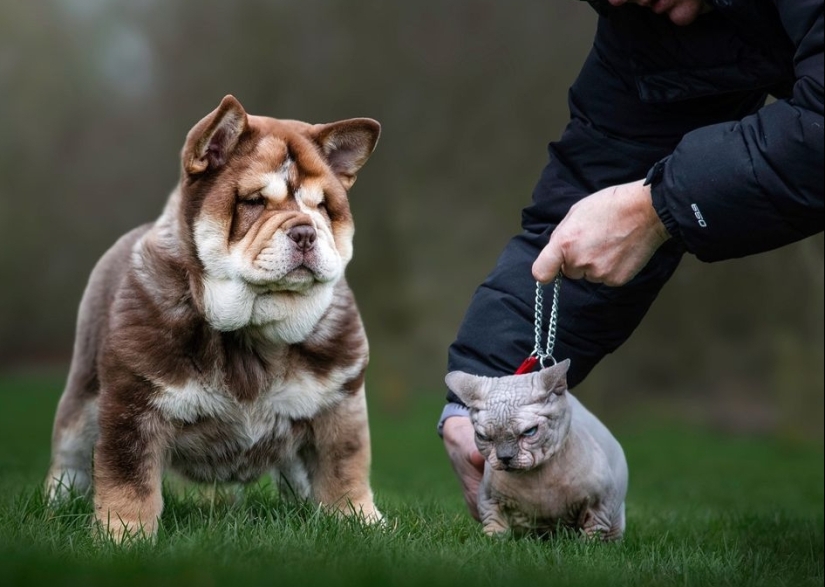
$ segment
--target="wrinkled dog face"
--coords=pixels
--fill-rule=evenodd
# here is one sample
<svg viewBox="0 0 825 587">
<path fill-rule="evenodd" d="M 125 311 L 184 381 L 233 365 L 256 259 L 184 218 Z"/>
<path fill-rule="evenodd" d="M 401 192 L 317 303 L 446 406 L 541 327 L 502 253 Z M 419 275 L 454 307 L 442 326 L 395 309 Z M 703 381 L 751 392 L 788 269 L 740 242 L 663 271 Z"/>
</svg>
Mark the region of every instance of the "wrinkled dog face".
<svg viewBox="0 0 825 587">
<path fill-rule="evenodd" d="M 228 96 L 217 110 L 198 123 L 189 134 L 183 153 L 184 177 L 182 198 L 196 253 L 205 270 L 202 280 L 204 313 L 212 326 L 225 332 L 249 326 L 266 327 L 292 316 L 306 314 L 302 324 L 277 331 L 274 335 L 287 342 L 296 342 L 306 336 L 306 330 L 330 303 L 334 287 L 352 256 L 353 224 L 346 193 L 374 148 L 381 128 L 372 119 L 354 119 L 323 125 L 247 115 L 235 99 Z"/>
</svg>

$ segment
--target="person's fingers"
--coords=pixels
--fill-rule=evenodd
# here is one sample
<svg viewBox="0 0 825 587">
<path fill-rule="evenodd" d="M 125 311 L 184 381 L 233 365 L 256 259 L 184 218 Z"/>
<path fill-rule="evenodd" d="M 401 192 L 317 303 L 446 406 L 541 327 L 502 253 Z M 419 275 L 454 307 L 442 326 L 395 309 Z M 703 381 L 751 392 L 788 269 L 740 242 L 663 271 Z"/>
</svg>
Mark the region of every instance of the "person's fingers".
<svg viewBox="0 0 825 587">
<path fill-rule="evenodd" d="M 587 278 L 587 273 L 585 269 L 574 265 L 568 264 L 563 264 L 561 268 L 561 272 L 569 279 L 578 280 L 578 279 Z"/>
<path fill-rule="evenodd" d="M 550 240 L 537 257 L 532 266 L 532 273 L 534 278 L 541 283 L 547 283 L 554 279 L 561 269 L 564 262 L 563 252 L 551 236 Z"/>
</svg>

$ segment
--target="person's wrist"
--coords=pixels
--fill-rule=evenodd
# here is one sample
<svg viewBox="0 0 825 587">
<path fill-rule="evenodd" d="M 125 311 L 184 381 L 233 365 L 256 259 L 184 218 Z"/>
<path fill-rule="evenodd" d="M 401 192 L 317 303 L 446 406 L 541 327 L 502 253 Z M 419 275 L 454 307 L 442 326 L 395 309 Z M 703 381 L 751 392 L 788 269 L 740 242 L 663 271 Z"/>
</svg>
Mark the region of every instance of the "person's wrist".
<svg viewBox="0 0 825 587">
<path fill-rule="evenodd" d="M 678 224 L 668 208 L 668 204 L 663 185 L 664 176 L 669 157 L 665 158 L 655 163 L 650 169 L 644 181 L 644 184 L 650 193 L 651 204 L 660 222 L 663 226 L 665 231 L 664 240 L 674 239 L 681 242 L 681 233 Z"/>
<path fill-rule="evenodd" d="M 461 415 L 455 415 L 446 418 L 442 426 L 443 435 L 445 438 L 453 438 L 458 434 L 459 434 L 467 428 L 472 426 L 469 416 Z"/>
<path fill-rule="evenodd" d="M 467 407 L 461 404 L 453 402 L 449 402 L 444 406 L 437 425 L 437 432 L 440 437 L 444 438 L 444 425 L 450 420 L 457 417 L 466 418 L 469 422 L 469 411 Z"/>
<path fill-rule="evenodd" d="M 654 210 L 653 230 L 657 237 L 658 241 L 656 244 L 660 246 L 672 237 L 661 220 L 658 216 Z"/>
<path fill-rule="evenodd" d="M 653 236 L 654 244 L 656 248 L 671 238 L 671 236 L 658 214 L 653 204 L 652 185 L 645 180 L 640 180 L 633 183 L 634 190 L 638 195 L 637 201 L 639 207 L 646 220 L 646 224 L 649 228 L 650 232 Z"/>
</svg>

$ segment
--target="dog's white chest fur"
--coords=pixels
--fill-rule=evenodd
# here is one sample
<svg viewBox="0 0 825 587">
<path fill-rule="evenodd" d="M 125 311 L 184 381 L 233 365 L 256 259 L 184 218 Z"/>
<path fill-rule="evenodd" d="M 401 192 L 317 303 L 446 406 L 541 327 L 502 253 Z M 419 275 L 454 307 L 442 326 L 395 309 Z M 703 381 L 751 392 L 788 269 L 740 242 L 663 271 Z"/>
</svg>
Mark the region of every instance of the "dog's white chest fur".
<svg viewBox="0 0 825 587">
<path fill-rule="evenodd" d="M 287 466 L 294 460 L 303 440 L 303 429 L 295 423 L 309 419 L 323 409 L 338 402 L 343 396 L 341 390 L 306 372 L 275 383 L 253 400 L 241 402 L 219 386 L 190 381 L 182 386 L 168 386 L 151 401 L 164 418 L 178 424 L 172 443 L 171 464 L 182 473 L 196 480 L 235 481 L 249 481 L 274 468 Z"/>
<path fill-rule="evenodd" d="M 306 419 L 312 417 L 321 409 L 340 399 L 340 395 L 330 385 L 330 381 L 323 381 L 307 373 L 300 373 L 284 381 L 275 382 L 257 398 L 249 402 L 238 401 L 227 391 L 218 385 L 205 384 L 191 380 L 182 386 L 166 386 L 161 393 L 153 398 L 153 404 L 165 418 L 190 424 L 205 418 L 228 422 L 241 420 L 255 422 L 274 414 L 291 419 Z"/>
</svg>

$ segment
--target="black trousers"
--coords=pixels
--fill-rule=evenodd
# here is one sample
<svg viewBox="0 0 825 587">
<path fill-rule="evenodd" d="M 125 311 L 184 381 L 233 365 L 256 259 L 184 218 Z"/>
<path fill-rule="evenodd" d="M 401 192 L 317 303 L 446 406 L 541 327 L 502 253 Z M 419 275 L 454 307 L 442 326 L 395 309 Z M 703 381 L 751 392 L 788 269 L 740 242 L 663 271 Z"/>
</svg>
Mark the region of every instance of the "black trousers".
<svg viewBox="0 0 825 587">
<path fill-rule="evenodd" d="M 459 370 L 478 375 L 493 376 L 511 375 L 534 348 L 535 281 L 531 273 L 532 264 L 549 239 L 554 225 L 549 225 L 541 232 L 526 230 L 509 241 L 492 271 L 474 293 L 456 337 L 448 351 L 448 371 Z M 556 345 L 553 355 L 557 360 L 572 359 L 567 381 L 571 388 L 583 380 L 600 359 L 620 346 L 636 328 L 663 286 L 676 269 L 684 251 L 680 244 L 672 240 L 665 243 L 636 277 L 623 287 L 610 287 L 581 280 L 563 279 L 560 292 Z M 552 284 L 545 287 L 543 315 L 543 346 L 552 302 Z M 547 217 L 547 209 L 540 214 L 529 208 L 525 210 L 525 224 L 535 229 L 537 215 Z M 447 397 L 450 402 L 462 403 L 450 391 Z M 564 208 L 568 209 L 574 198 L 567 197 Z M 537 198 L 549 202 L 553 199 Z"/>
</svg>

